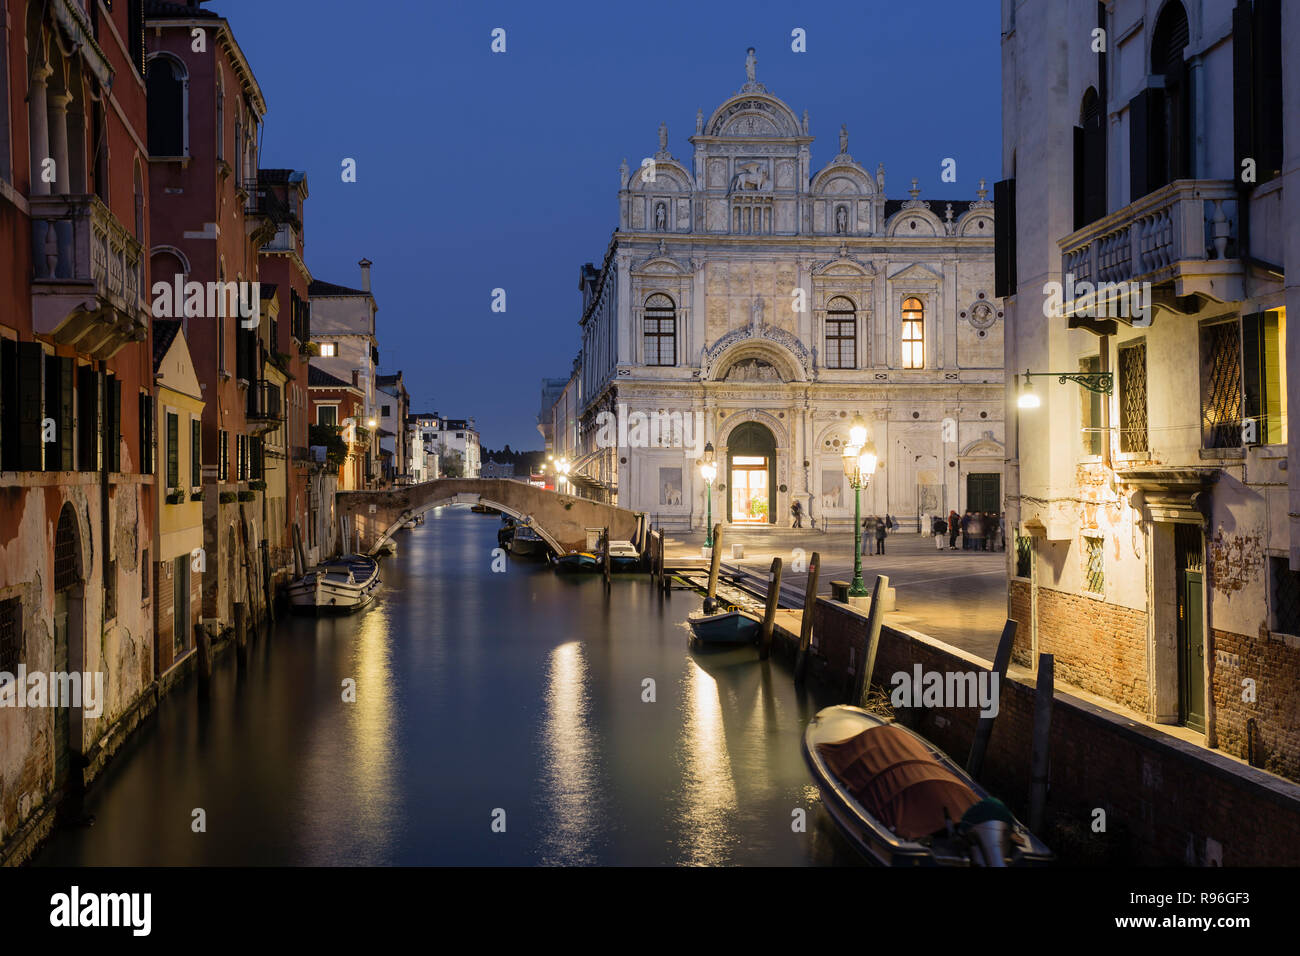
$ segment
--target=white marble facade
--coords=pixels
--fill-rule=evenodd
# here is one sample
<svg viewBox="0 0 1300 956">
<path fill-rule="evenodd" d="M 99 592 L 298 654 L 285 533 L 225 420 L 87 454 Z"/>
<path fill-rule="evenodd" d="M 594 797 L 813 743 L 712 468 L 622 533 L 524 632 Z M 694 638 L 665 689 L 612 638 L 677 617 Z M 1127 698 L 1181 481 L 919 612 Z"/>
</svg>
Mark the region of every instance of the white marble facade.
<svg viewBox="0 0 1300 956">
<path fill-rule="evenodd" d="M 872 175 L 848 153 L 847 130 L 839 129 L 839 153 L 820 171 L 812 170 L 810 124 L 756 80 L 752 50 L 745 85 L 707 117 L 697 113 L 689 163 L 671 156 L 661 123 L 657 153 L 620 168 L 619 224 L 600 266 L 584 266 L 579 439 L 582 471 L 601 481 L 622 506 L 649 512 L 665 528 L 703 527 L 706 491 L 694 456 L 706 440 L 714 444 L 720 468 L 713 503 L 715 520 L 730 518 L 729 441 L 741 423 L 758 422 L 770 435 L 774 495 L 766 518 L 789 527 L 793 501 L 802 502 L 805 527 L 846 528 L 854 516 L 852 492 L 844 480 L 840 451 L 855 412 L 867 420 L 884 465 L 862 497 L 864 514 L 889 512 L 907 529 L 928 514 L 967 506 L 967 475 L 994 475 L 1003 487 L 1003 327 L 1001 302 L 993 298 L 993 207 L 981 182 L 976 201 L 923 201 L 914 181 L 907 200 L 886 200 L 882 165 Z M 704 437 L 697 442 L 662 440 L 656 448 L 634 439 L 609 448 L 598 426 L 598 414 L 620 409 L 681 416 L 703 423 Z M 922 307 L 919 341 L 904 342 L 904 305 Z"/>
</svg>

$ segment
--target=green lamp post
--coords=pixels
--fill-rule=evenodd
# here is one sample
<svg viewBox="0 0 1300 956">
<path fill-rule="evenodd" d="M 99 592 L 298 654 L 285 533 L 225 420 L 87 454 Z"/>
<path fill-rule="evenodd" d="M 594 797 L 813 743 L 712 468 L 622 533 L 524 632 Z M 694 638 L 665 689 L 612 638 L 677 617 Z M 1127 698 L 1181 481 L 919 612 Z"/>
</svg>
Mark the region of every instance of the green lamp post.
<svg viewBox="0 0 1300 956">
<path fill-rule="evenodd" d="M 877 466 L 878 458 L 874 443 L 867 441 L 867 428 L 860 415 L 855 415 L 850 428 L 850 444 L 845 446 L 843 454 L 844 472 L 855 492 L 854 553 L 854 575 L 848 594 L 854 597 L 866 596 L 868 592 L 862 579 L 861 564 L 861 488 L 868 483 Z"/>
<path fill-rule="evenodd" d="M 712 484 L 716 477 L 717 471 L 714 461 L 715 453 L 713 445 L 710 441 L 705 446 L 700 467 L 701 474 L 706 483 L 707 495 L 707 512 L 705 548 L 713 548 L 711 506 L 711 494 Z"/>
</svg>

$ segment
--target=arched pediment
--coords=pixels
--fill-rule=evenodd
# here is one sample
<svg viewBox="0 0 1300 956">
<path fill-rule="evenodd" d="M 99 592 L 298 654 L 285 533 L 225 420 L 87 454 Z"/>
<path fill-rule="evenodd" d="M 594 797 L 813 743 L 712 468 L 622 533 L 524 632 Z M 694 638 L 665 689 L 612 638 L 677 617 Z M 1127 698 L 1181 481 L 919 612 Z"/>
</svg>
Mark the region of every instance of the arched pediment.
<svg viewBox="0 0 1300 956">
<path fill-rule="evenodd" d="M 1005 449 L 1003 444 L 988 436 L 985 436 L 974 440 L 961 450 L 960 457 L 981 457 L 1000 458 L 1004 457 Z"/>
<path fill-rule="evenodd" d="M 814 176 L 810 187 L 813 194 L 817 196 L 846 196 L 869 197 L 875 194 L 874 180 L 857 163 L 835 163 L 822 170 Z"/>
<path fill-rule="evenodd" d="M 956 231 L 957 235 L 964 236 L 993 238 L 994 222 L 993 210 L 990 206 L 986 208 L 973 208 L 967 211 L 957 222 Z"/>
<path fill-rule="evenodd" d="M 810 378 L 811 356 L 796 337 L 785 331 L 765 325 L 755 334 L 751 327 L 735 330 L 722 338 L 706 351 L 701 362 L 700 379 L 704 381 L 724 381 L 733 368 L 751 360 L 773 368 L 781 382 L 806 381 Z M 739 380 L 765 381 L 761 378 Z"/>
<path fill-rule="evenodd" d="M 872 277 L 876 275 L 875 269 L 869 264 L 863 263 L 852 257 L 844 256 L 826 262 L 814 267 L 811 274 L 815 277 L 846 276 L 857 277 Z"/>
<path fill-rule="evenodd" d="M 630 192 L 642 194 L 688 194 L 692 192 L 692 179 L 683 166 L 674 159 L 656 159 L 654 165 L 654 178 L 652 182 L 643 179 L 643 170 L 638 168 L 631 171 L 629 186 Z"/>
<path fill-rule="evenodd" d="M 763 425 L 771 432 L 777 448 L 789 447 L 788 434 L 782 422 L 769 412 L 757 409 L 746 409 L 731 412 L 720 427 L 718 434 L 718 445 L 726 448 L 733 432 L 745 423 L 756 422 Z"/>
<path fill-rule="evenodd" d="M 715 110 L 705 127 L 708 135 L 715 137 L 744 137 L 775 138 L 796 137 L 802 135 L 799 121 L 789 106 L 773 95 L 759 92 L 743 92 L 728 99 Z"/>
<path fill-rule="evenodd" d="M 945 231 L 943 224 L 937 216 L 928 210 L 920 208 L 911 208 L 896 213 L 888 222 L 887 235 L 906 237 L 911 236 L 922 237 L 943 236 Z"/>
</svg>

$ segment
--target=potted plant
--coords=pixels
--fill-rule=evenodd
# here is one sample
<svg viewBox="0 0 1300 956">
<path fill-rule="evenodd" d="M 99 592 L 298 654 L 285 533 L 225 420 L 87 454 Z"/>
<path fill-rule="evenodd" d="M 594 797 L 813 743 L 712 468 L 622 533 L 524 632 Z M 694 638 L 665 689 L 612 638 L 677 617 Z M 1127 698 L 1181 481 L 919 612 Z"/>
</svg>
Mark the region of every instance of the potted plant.
<svg viewBox="0 0 1300 956">
<path fill-rule="evenodd" d="M 256 479 L 249 482 L 249 488 L 254 491 L 265 491 L 266 487 L 266 482 L 262 479 Z"/>
<path fill-rule="evenodd" d="M 184 499 L 184 492 L 179 488 L 174 488 L 167 494 L 166 499 L 167 503 L 173 505 L 183 503 Z"/>
<path fill-rule="evenodd" d="M 203 489 L 191 492 L 189 501 L 193 502 L 202 501 L 204 493 Z"/>
<path fill-rule="evenodd" d="M 253 491 L 246 491 L 240 490 L 237 496 L 239 501 L 244 502 L 252 501 L 255 499 L 255 495 Z"/>
<path fill-rule="evenodd" d="M 237 496 L 235 492 L 226 491 L 219 494 L 219 502 L 223 504 L 227 504 L 235 502 L 237 500 Z"/>
</svg>

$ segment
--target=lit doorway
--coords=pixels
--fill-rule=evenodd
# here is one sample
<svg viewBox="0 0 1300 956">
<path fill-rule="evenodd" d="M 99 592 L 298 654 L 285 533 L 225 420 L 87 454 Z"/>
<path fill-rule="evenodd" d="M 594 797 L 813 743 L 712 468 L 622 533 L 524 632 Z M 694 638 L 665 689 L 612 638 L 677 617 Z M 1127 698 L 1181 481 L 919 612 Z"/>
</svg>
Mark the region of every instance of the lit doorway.
<svg viewBox="0 0 1300 956">
<path fill-rule="evenodd" d="M 732 511 L 731 520 L 737 523 L 768 523 L 768 458 L 760 456 L 733 456 L 731 460 L 732 469 L 731 490 Z"/>
<path fill-rule="evenodd" d="M 749 421 L 739 424 L 727 438 L 726 492 L 731 505 L 726 515 L 731 523 L 751 525 L 775 523 L 777 502 L 776 473 L 776 443 L 772 432 L 760 422 Z"/>
</svg>

